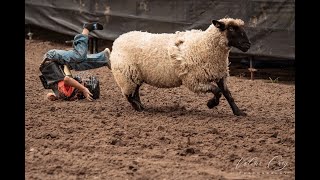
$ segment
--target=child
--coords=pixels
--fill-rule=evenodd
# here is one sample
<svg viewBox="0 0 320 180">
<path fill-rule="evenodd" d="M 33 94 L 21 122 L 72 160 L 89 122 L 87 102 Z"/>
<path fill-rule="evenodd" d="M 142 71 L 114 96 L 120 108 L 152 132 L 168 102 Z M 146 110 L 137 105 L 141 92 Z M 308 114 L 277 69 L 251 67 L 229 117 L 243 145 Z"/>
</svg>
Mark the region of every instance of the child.
<svg viewBox="0 0 320 180">
<path fill-rule="evenodd" d="M 47 96 L 48 99 L 53 101 L 58 99 L 71 100 L 86 98 L 87 100 L 92 101 L 93 99 L 92 95 L 96 97 L 100 95 L 92 94 L 88 88 L 85 83 L 73 78 L 69 70 L 69 69 L 79 71 L 97 68 L 101 67 L 106 66 L 111 70 L 111 65 L 109 59 L 110 51 L 107 47 L 104 51 L 94 54 L 87 54 L 88 48 L 88 36 L 90 31 L 97 30 L 102 30 L 103 26 L 99 23 L 95 22 L 93 23 L 85 23 L 81 34 L 77 34 L 74 38 L 72 50 L 56 50 L 58 49 L 49 50 L 44 56 L 43 62 L 41 63 L 40 67 L 47 61 L 51 61 L 56 63 L 60 65 L 64 65 L 64 70 L 67 75 L 62 80 L 58 81 L 51 85 L 51 89 L 53 90 L 53 93 L 48 93 Z"/>
</svg>

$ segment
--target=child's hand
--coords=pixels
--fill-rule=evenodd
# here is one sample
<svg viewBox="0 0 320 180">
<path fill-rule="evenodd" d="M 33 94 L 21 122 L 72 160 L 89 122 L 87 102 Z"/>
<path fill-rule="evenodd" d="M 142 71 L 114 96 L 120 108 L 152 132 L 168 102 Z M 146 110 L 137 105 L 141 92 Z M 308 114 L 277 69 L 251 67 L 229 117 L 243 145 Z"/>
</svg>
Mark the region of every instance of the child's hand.
<svg viewBox="0 0 320 180">
<path fill-rule="evenodd" d="M 93 97 L 92 93 L 87 89 L 89 88 L 85 88 L 83 92 L 83 94 L 86 98 L 87 100 L 92 101 L 93 100 L 92 95 Z"/>
</svg>

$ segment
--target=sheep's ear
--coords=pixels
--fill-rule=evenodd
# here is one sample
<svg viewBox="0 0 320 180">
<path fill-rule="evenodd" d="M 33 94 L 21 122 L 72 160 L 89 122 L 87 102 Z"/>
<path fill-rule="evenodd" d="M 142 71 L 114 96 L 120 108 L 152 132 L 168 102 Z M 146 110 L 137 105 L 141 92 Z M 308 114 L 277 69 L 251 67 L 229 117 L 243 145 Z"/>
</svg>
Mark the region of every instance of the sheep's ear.
<svg viewBox="0 0 320 180">
<path fill-rule="evenodd" d="M 216 20 L 212 20 L 212 24 L 216 27 L 220 29 L 222 31 L 226 29 L 225 24 L 222 22 Z"/>
</svg>

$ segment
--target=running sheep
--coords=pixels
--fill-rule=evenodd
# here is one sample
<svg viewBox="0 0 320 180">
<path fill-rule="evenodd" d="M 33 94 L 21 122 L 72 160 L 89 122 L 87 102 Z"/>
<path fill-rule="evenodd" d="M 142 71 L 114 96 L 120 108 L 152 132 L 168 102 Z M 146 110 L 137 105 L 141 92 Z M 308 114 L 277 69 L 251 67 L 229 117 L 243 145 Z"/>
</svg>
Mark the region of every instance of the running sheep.
<svg viewBox="0 0 320 180">
<path fill-rule="evenodd" d="M 212 93 L 215 95 L 207 103 L 208 108 L 213 108 L 219 104 L 219 100 L 222 94 L 227 100 L 234 114 L 238 116 L 244 116 L 247 114 L 239 109 L 234 100 L 227 86 L 226 80 L 229 75 L 229 62 L 228 58 L 231 47 L 236 47 L 245 53 L 250 48 L 251 44 L 244 29 L 244 22 L 240 19 L 224 18 L 219 20 L 212 20 L 212 24 L 204 31 L 200 30 L 193 30 L 181 32 L 171 33 L 154 34 L 146 32 L 134 31 L 123 34 L 114 41 L 110 58 L 113 75 L 123 94 L 135 110 L 142 111 L 144 108 L 140 100 L 139 91 L 140 86 L 144 83 L 161 88 L 171 88 L 183 85 L 195 93 Z"/>
</svg>

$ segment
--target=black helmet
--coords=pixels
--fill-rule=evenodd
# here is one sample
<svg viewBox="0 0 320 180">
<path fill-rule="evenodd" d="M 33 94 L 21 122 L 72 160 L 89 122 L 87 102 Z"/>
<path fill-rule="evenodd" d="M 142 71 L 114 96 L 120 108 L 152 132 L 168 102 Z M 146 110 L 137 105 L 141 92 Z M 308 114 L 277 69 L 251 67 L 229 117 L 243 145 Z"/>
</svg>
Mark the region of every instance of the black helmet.
<svg viewBox="0 0 320 180">
<path fill-rule="evenodd" d="M 72 78 L 74 79 L 80 83 L 82 83 L 82 78 L 78 75 L 77 75 L 74 77 Z"/>
<path fill-rule="evenodd" d="M 98 99 L 100 96 L 100 91 L 99 80 L 94 76 L 90 76 L 86 79 L 82 79 L 79 75 L 77 75 L 73 78 L 76 80 L 80 83 L 84 82 L 84 86 L 93 94 L 92 98 L 94 99 Z M 85 98 L 84 95 L 81 94 L 79 98 L 79 99 L 83 99 Z"/>
<path fill-rule="evenodd" d="M 87 79 L 83 80 L 84 82 L 84 86 L 93 94 L 92 98 L 93 96 L 93 99 L 98 99 L 100 96 L 100 92 L 99 79 L 98 81 L 97 77 L 93 76 L 91 76 Z"/>
</svg>

